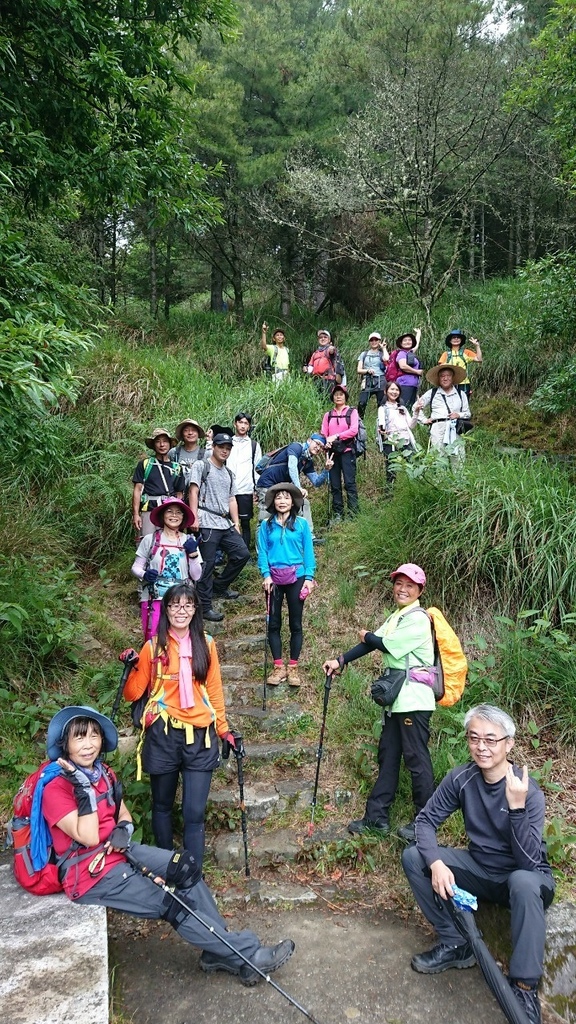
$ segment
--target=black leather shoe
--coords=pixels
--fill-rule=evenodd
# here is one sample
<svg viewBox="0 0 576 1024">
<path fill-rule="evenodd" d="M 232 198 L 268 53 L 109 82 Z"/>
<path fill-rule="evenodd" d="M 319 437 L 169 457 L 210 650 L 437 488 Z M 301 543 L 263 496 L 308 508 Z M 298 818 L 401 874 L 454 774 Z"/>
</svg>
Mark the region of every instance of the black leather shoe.
<svg viewBox="0 0 576 1024">
<path fill-rule="evenodd" d="M 203 612 L 203 616 L 204 620 L 215 622 L 221 622 L 224 618 L 224 614 L 216 611 L 212 608 Z"/>
<path fill-rule="evenodd" d="M 240 974 L 241 967 L 233 965 L 231 962 L 222 957 L 204 950 L 200 959 L 199 964 L 201 970 L 206 973 L 212 973 L 221 971 L 236 975 Z"/>
<path fill-rule="evenodd" d="M 286 939 L 272 947 L 260 947 L 250 958 L 251 962 L 265 974 L 274 972 L 288 961 L 294 952 L 295 944 L 292 940 Z M 259 974 L 246 964 L 243 964 L 239 971 L 241 983 L 247 987 L 251 987 L 263 980 Z"/>
<path fill-rule="evenodd" d="M 214 590 L 214 597 L 221 600 L 237 600 L 240 596 L 240 592 L 229 588 L 224 591 L 220 591 Z"/>
<path fill-rule="evenodd" d="M 411 961 L 412 968 L 419 973 L 430 974 L 440 973 L 451 968 L 461 969 L 475 966 L 476 960 L 470 945 L 467 943 L 453 947 L 440 943 L 430 950 L 414 956 Z"/>
<path fill-rule="evenodd" d="M 352 834 L 362 834 L 372 832 L 378 832 L 382 835 L 388 835 L 390 831 L 390 827 L 389 822 L 385 819 L 379 819 L 374 821 L 364 817 L 362 819 L 354 820 L 350 822 L 347 828 L 348 832 Z"/>
<path fill-rule="evenodd" d="M 526 1015 L 531 1024 L 541 1024 L 541 1010 L 539 998 L 537 992 L 537 987 L 525 986 L 523 982 L 519 982 L 508 979 L 512 990 L 518 1001 L 523 1008 Z"/>
<path fill-rule="evenodd" d="M 414 843 L 416 838 L 415 831 L 415 822 L 413 821 L 397 829 L 397 835 L 407 843 Z"/>
</svg>

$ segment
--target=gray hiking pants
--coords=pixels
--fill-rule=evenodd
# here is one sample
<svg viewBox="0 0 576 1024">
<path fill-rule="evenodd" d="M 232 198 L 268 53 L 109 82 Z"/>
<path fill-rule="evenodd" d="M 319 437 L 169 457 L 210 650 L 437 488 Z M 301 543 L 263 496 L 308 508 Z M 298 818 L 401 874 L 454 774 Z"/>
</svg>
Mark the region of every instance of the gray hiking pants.
<svg viewBox="0 0 576 1024">
<path fill-rule="evenodd" d="M 206 925 L 189 915 L 175 928 L 183 939 L 193 945 L 228 960 L 234 967 L 242 967 L 243 961 L 224 945 L 220 938 L 222 934 L 234 949 L 251 958 L 261 944 L 257 935 L 251 931 L 228 932 L 224 921 L 206 884 L 202 881 L 183 893 L 184 898 L 191 900 L 195 911 Z M 76 901 L 82 904 L 99 905 L 119 910 L 140 918 L 159 919 L 163 917 L 168 906 L 176 902 L 157 885 L 126 863 L 117 865 L 83 896 Z M 136 859 L 163 878 L 173 852 L 141 844 L 131 844 L 130 849 Z"/>
<path fill-rule="evenodd" d="M 512 955 L 510 962 L 510 977 L 536 984 L 543 973 L 545 937 L 545 910 L 552 902 L 554 891 L 553 877 L 536 870 L 516 870 L 509 873 L 495 873 L 487 871 L 465 850 L 440 846 L 439 858 L 452 870 L 457 885 L 483 900 L 510 908 L 511 914 Z M 423 914 L 436 929 L 440 941 L 450 946 L 461 945 L 464 940 L 446 909 L 439 908 L 435 900 L 431 882 L 431 872 L 414 844 L 403 851 L 402 865 L 416 900 Z"/>
</svg>

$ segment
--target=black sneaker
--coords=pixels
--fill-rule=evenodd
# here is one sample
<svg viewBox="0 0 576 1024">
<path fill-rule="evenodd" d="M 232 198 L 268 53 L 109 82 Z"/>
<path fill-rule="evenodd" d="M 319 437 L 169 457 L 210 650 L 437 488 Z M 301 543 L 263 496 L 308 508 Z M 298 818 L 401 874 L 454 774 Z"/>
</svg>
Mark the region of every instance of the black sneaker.
<svg viewBox="0 0 576 1024">
<path fill-rule="evenodd" d="M 531 1024 L 541 1024 L 541 1010 L 540 1003 L 537 991 L 537 986 L 531 987 L 522 982 L 515 981 L 508 979 L 512 990 Z"/>
<path fill-rule="evenodd" d="M 441 943 L 430 950 L 414 956 L 411 961 L 412 968 L 419 973 L 430 974 L 440 973 L 451 968 L 461 969 L 474 966 L 476 962 L 472 949 L 468 943 L 454 947 Z"/>
<path fill-rule="evenodd" d="M 224 618 L 224 614 L 215 610 L 211 608 L 206 611 L 203 611 L 203 619 L 209 621 L 216 622 L 221 622 Z"/>
<path fill-rule="evenodd" d="M 379 819 L 374 821 L 365 817 L 350 822 L 347 828 L 349 833 L 358 835 L 373 832 L 378 832 L 382 835 L 387 835 L 390 831 L 390 827 L 389 822 L 385 819 Z"/>
<path fill-rule="evenodd" d="M 410 844 L 415 842 L 416 837 L 415 832 L 415 822 L 413 821 L 397 829 L 397 835 L 406 842 Z"/>
<path fill-rule="evenodd" d="M 266 975 L 275 971 L 286 963 L 294 952 L 295 944 L 292 940 L 286 939 L 272 947 L 261 946 L 250 958 L 253 964 L 257 967 Z M 239 971 L 241 983 L 247 987 L 251 987 L 263 980 L 259 974 L 246 964 L 243 964 Z"/>
<path fill-rule="evenodd" d="M 222 600 L 237 600 L 240 596 L 240 592 L 229 588 L 223 591 L 217 591 L 215 588 L 213 592 L 215 598 Z"/>
</svg>

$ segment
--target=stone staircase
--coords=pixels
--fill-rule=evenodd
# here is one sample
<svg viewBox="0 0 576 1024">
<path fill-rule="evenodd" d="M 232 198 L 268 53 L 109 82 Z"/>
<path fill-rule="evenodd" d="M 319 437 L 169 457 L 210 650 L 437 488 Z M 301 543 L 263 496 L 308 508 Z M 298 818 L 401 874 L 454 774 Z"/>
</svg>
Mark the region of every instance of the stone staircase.
<svg viewBox="0 0 576 1024">
<path fill-rule="evenodd" d="M 256 871 L 294 861 L 308 843 L 305 819 L 310 811 L 316 765 L 317 745 L 298 738 L 285 738 L 297 731 L 299 721 L 310 716 L 299 700 L 300 692 L 283 685 L 267 689 L 265 709 L 263 680 L 265 633 L 265 613 L 253 610 L 254 604 L 247 598 L 239 615 L 227 601 L 225 628 L 217 632 L 216 639 L 220 659 L 228 719 L 234 729 L 243 735 L 246 755 L 242 762 L 244 781 L 244 800 L 248 829 L 250 867 Z M 236 757 L 232 756 L 215 774 L 208 804 L 207 821 L 207 845 L 219 868 L 243 870 L 244 866 L 244 847 L 239 818 L 239 790 Z M 226 810 L 234 817 L 234 830 L 220 829 L 216 835 L 210 823 L 224 819 Z M 273 662 L 268 658 L 269 672 Z"/>
</svg>

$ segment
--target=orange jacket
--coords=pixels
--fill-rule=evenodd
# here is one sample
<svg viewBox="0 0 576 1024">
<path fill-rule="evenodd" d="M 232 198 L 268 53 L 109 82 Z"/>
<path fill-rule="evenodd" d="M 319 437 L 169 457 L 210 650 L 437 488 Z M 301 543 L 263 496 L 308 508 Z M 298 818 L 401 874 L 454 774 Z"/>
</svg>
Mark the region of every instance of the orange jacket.
<svg viewBox="0 0 576 1024">
<path fill-rule="evenodd" d="M 172 638 L 168 637 L 168 665 L 153 662 L 155 639 L 148 641 L 140 651 L 138 665 L 130 674 L 124 689 L 124 697 L 129 701 L 137 700 L 150 686 L 154 690 L 156 703 L 168 715 L 176 720 L 199 728 L 208 727 L 214 719 L 212 707 L 216 715 L 215 728 L 219 736 L 224 736 L 229 730 L 226 714 L 218 654 L 214 640 L 207 636 L 210 658 L 209 668 L 205 684 L 200 684 L 193 678 L 194 706 L 183 710 L 179 702 L 179 665 L 178 646 Z M 157 679 L 158 665 L 160 664 L 161 680 Z M 160 685 L 155 687 L 157 680 Z"/>
</svg>

